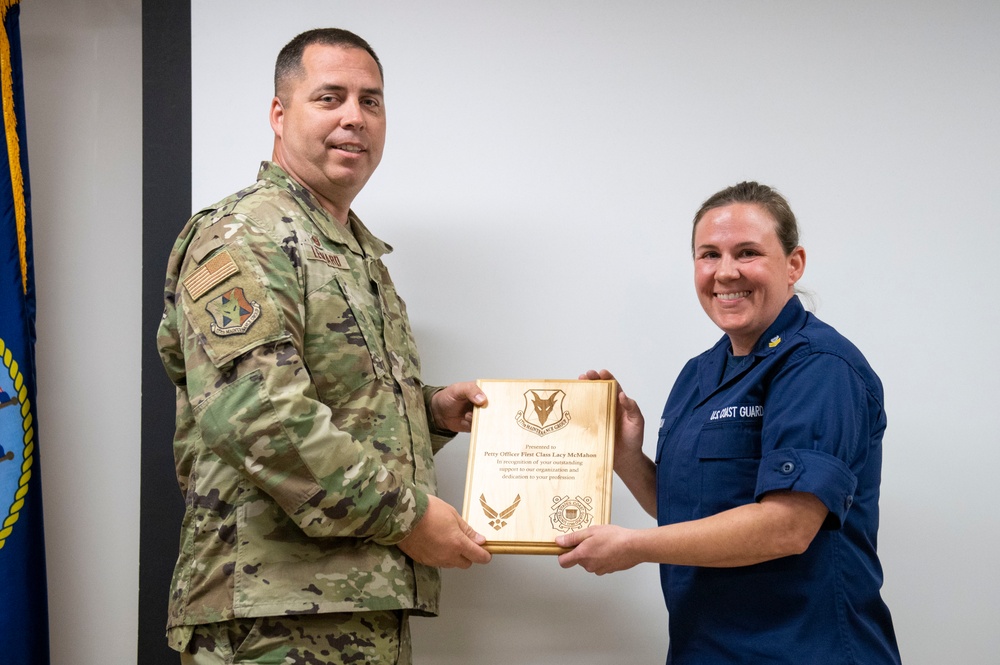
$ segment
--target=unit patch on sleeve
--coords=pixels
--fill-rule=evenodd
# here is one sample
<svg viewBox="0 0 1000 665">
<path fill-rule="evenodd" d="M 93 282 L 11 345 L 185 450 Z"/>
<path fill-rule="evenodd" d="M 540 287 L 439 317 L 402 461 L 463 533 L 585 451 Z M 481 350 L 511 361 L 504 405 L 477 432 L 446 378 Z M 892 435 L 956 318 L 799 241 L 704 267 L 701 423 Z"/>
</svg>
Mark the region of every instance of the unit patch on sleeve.
<svg viewBox="0 0 1000 665">
<path fill-rule="evenodd" d="M 257 302 L 248 300 L 242 288 L 236 287 L 207 302 L 205 308 L 213 320 L 210 326 L 211 331 L 216 335 L 223 336 L 246 333 L 260 316 L 261 308 Z"/>
<path fill-rule="evenodd" d="M 284 320 L 269 279 L 263 272 L 253 250 L 241 239 L 224 246 L 211 247 L 212 238 L 202 245 L 210 248 L 203 262 L 180 280 L 185 286 L 178 294 L 178 303 L 197 341 L 212 364 L 219 367 L 262 344 L 275 341 L 289 336 L 284 327 Z M 281 251 L 267 244 L 261 246 L 262 253 Z"/>
</svg>

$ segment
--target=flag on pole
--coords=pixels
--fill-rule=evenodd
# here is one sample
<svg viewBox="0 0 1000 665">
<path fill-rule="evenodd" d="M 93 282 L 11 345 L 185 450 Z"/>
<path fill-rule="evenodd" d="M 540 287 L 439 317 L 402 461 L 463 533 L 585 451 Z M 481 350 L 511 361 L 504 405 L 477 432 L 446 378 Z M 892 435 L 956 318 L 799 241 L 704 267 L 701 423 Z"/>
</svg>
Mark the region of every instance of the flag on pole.
<svg viewBox="0 0 1000 665">
<path fill-rule="evenodd" d="M 19 29 L 19 0 L 0 0 L 0 17 L 4 26 L 0 36 L 0 90 L 4 135 L 0 150 L 0 662 L 21 665 L 49 665 L 47 601 L 39 462 L 35 408 L 34 320 L 35 316 L 29 186 Z"/>
</svg>

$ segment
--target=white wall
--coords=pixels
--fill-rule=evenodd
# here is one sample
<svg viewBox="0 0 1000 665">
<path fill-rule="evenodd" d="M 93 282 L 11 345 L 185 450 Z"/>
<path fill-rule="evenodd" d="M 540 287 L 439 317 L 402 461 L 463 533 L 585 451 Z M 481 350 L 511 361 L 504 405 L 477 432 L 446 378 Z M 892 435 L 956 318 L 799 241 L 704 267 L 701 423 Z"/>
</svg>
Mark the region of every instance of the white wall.
<svg viewBox="0 0 1000 665">
<path fill-rule="evenodd" d="M 386 157 L 354 208 L 396 251 L 387 261 L 412 314 L 428 380 L 573 376 L 587 367 L 610 367 L 640 402 L 652 430 L 670 385 L 684 361 L 717 339 L 691 289 L 688 220 L 705 196 L 742 178 L 756 178 L 781 188 L 799 215 L 810 260 L 803 285 L 818 294 L 818 313 L 860 345 L 885 383 L 890 422 L 886 437 L 880 551 L 886 572 L 885 590 L 907 664 L 994 662 L 1000 649 L 999 521 L 991 507 L 1000 459 L 993 403 L 1000 387 L 992 339 L 999 318 L 990 296 L 1000 230 L 996 189 L 1000 135 L 994 112 L 1000 104 L 1000 7 L 994 2 L 882 2 L 875 6 L 804 2 L 439 2 L 429 3 L 216 0 L 194 3 L 194 204 L 206 204 L 249 182 L 271 146 L 266 117 L 274 55 L 293 34 L 318 25 L 346 26 L 369 39 L 386 65 L 390 130 Z M 138 0 L 91 2 L 27 2 L 22 12 L 39 308 L 39 410 L 55 665 L 125 663 L 134 661 L 139 459 L 140 81 Z M 417 664 L 661 663 L 666 648 L 665 615 L 653 565 L 600 578 L 560 569 L 552 558 L 499 556 L 489 566 L 446 574 L 442 618 L 414 621 Z M 461 503 L 467 438 L 461 437 L 438 457 L 443 497 Z M 650 524 L 619 486 L 612 518 L 621 525 Z"/>
<path fill-rule="evenodd" d="M 136 650 L 139 504 L 141 213 L 141 20 L 139 0 L 107 0 L 82 3 L 71 0 L 24 0 L 20 11 L 31 185 L 37 301 L 38 427 L 43 493 L 50 610 L 52 665 L 91 665 L 134 662 Z"/>
<path fill-rule="evenodd" d="M 994 2 L 563 2 L 294 3 L 295 10 L 275 13 L 268 2 L 197 2 L 194 11 L 194 204 L 204 205 L 252 181 L 257 162 L 271 151 L 266 117 L 273 59 L 280 46 L 302 29 L 331 24 L 355 30 L 371 42 L 385 64 L 389 134 L 385 159 L 354 209 L 397 250 L 388 261 L 411 313 L 430 382 L 474 378 L 574 377 L 586 367 L 611 367 L 647 414 L 647 448 L 670 384 L 685 360 L 711 345 L 719 334 L 699 308 L 691 283 L 689 219 L 706 196 L 743 178 L 761 179 L 785 192 L 801 220 L 809 261 L 802 285 L 818 294 L 818 313 L 860 345 L 885 382 L 888 410 L 880 551 L 887 575 L 883 593 L 893 612 L 906 663 L 992 662 L 1000 650 L 1000 549 L 993 497 L 1000 458 L 994 408 L 1000 367 L 991 348 L 999 318 L 991 294 L 1000 234 L 997 189 L 1000 91 L 1000 5 Z M 662 663 L 666 620 L 654 565 L 601 578 L 559 569 L 553 558 L 498 556 L 491 566 L 446 574 L 442 618 L 414 622 L 418 663 Z M 461 504 L 467 446 L 464 437 L 438 456 L 444 497 Z M 614 521 L 635 527 L 651 524 L 620 485 L 614 496 Z"/>
</svg>

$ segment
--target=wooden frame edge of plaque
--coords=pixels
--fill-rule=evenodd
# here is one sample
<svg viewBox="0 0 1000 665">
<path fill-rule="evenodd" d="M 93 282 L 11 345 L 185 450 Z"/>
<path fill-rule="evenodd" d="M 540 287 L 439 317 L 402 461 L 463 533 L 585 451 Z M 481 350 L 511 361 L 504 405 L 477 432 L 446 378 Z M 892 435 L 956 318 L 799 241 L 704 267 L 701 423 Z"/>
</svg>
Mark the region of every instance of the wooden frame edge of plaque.
<svg viewBox="0 0 1000 665">
<path fill-rule="evenodd" d="M 618 388 L 615 380 L 558 380 L 480 379 L 475 383 L 487 394 L 488 406 L 474 408 L 462 516 L 474 529 L 488 538 L 484 548 L 494 554 L 559 554 L 570 550 L 555 545 L 554 537 L 591 526 L 610 523 Z"/>
</svg>

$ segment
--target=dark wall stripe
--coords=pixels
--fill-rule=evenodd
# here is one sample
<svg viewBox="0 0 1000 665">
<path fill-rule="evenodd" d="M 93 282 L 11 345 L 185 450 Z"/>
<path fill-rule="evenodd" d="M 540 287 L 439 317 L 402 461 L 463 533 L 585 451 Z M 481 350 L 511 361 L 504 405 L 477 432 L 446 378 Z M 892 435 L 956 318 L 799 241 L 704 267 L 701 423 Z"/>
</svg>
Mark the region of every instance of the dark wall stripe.
<svg viewBox="0 0 1000 665">
<path fill-rule="evenodd" d="M 174 425 L 174 391 L 164 372 L 156 351 L 155 336 L 162 312 L 163 278 L 171 245 L 191 211 L 191 18 L 189 0 L 142 0 L 143 156 L 142 381 L 139 612 L 137 663 L 141 665 L 176 665 L 179 656 L 167 647 L 164 634 L 169 583 L 177 551 L 179 526 L 184 509 L 173 471 L 172 440 Z"/>
</svg>

